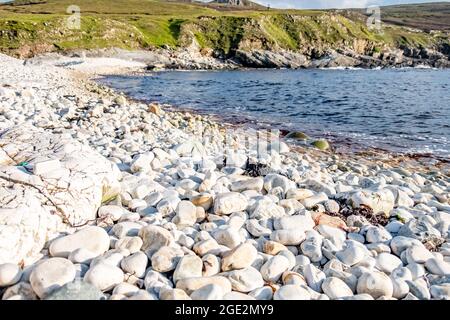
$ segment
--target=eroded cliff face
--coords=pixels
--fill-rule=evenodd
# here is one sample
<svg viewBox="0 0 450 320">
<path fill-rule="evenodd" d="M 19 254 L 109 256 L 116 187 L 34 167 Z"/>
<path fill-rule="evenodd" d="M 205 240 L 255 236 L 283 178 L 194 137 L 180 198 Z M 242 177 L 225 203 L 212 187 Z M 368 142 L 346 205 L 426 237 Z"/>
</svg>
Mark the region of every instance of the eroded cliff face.
<svg viewBox="0 0 450 320">
<path fill-rule="evenodd" d="M 318 66 L 330 66 L 326 61 L 333 60 L 335 65 L 352 66 L 402 65 L 409 66 L 424 63 L 434 66 L 448 66 L 449 48 L 449 36 L 443 33 L 433 34 L 391 26 L 385 26 L 380 31 L 369 29 L 363 20 L 353 20 L 335 13 L 326 13 L 317 15 L 306 16 L 290 15 L 262 15 L 254 17 L 202 17 L 194 21 L 185 23 L 180 28 L 179 45 L 184 48 L 195 42 L 203 54 L 223 59 L 232 59 L 245 66 L 256 67 L 308 67 L 312 64 Z"/>
<path fill-rule="evenodd" d="M 40 24 L 12 23 L 3 26 L 0 35 L 0 50 L 16 57 L 27 58 L 45 52 L 57 51 L 62 52 L 84 49 L 114 48 L 155 50 L 159 48 L 166 48 L 170 54 L 191 58 L 194 63 L 200 57 L 232 62 L 245 67 L 281 67 L 296 68 L 300 67 L 355 66 L 381 66 L 388 65 L 411 66 L 422 64 L 439 67 L 449 67 L 450 45 L 449 35 L 443 32 L 428 33 L 394 26 L 384 25 L 380 31 L 369 29 L 362 18 L 348 17 L 335 12 L 320 13 L 307 15 L 287 14 L 259 14 L 238 16 L 202 16 L 186 20 L 168 18 L 162 29 L 155 29 L 156 36 L 138 25 L 121 20 L 84 17 L 82 21 L 82 30 L 76 31 L 57 26 L 62 23 L 61 19 Z M 172 63 L 171 68 L 185 67 L 186 63 Z M 206 66 L 201 62 L 199 66 Z"/>
</svg>

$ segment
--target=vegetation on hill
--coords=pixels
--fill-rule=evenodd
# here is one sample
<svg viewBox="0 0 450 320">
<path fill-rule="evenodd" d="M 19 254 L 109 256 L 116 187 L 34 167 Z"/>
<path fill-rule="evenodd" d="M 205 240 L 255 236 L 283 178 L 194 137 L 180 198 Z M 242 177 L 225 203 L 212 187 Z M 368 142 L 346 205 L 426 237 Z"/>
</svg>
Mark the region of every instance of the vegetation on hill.
<svg viewBox="0 0 450 320">
<path fill-rule="evenodd" d="M 0 51 L 22 56 L 28 56 L 44 51 L 117 47 L 130 49 L 143 48 L 189 46 L 195 39 L 202 48 L 211 49 L 225 56 L 229 56 L 236 50 L 264 49 L 271 50 L 292 50 L 311 55 L 319 54 L 330 48 L 339 49 L 352 49 L 359 53 L 368 54 L 389 46 L 438 47 L 449 43 L 448 34 L 444 32 L 438 32 L 433 34 L 410 30 L 397 26 L 384 26 L 382 33 L 367 28 L 364 16 L 359 12 L 308 10 L 267 10 L 266 8 L 249 10 L 217 10 L 207 5 L 151 0 L 20 0 L 8 5 L 0 5 Z M 70 29 L 66 22 L 70 15 L 66 12 L 69 5 L 77 5 L 81 12 L 81 29 Z"/>
</svg>

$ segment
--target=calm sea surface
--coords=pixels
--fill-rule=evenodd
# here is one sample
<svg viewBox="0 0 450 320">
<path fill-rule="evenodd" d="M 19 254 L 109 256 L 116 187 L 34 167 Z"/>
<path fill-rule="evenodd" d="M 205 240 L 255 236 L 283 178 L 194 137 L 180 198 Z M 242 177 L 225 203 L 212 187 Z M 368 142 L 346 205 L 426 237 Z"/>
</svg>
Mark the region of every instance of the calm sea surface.
<svg viewBox="0 0 450 320">
<path fill-rule="evenodd" d="M 450 70 L 414 69 L 398 69 L 396 70 L 270 70 L 248 71 L 177 71 L 153 73 L 147 76 L 133 77 L 113 76 L 102 79 L 101 82 L 126 93 L 134 98 L 171 104 L 182 109 L 192 109 L 202 113 L 214 114 L 229 122 L 247 122 L 267 127 L 269 126 L 281 129 L 302 131 L 313 137 L 327 138 L 336 144 L 357 150 L 369 147 L 374 147 L 401 153 L 432 153 L 446 158 L 450 158 Z"/>
</svg>

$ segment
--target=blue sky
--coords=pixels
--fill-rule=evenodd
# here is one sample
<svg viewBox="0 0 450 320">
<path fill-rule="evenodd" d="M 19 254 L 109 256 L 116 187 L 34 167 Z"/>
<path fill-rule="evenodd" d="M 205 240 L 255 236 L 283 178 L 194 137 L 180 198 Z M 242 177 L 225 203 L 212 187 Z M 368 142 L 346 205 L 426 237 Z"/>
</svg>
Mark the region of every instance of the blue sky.
<svg viewBox="0 0 450 320">
<path fill-rule="evenodd" d="M 273 7 L 284 8 L 302 8 L 306 9 L 315 8 L 349 8 L 366 7 L 370 5 L 387 5 L 409 3 L 413 3 L 436 2 L 440 0 L 252 0 L 265 5 L 269 4 Z"/>
</svg>

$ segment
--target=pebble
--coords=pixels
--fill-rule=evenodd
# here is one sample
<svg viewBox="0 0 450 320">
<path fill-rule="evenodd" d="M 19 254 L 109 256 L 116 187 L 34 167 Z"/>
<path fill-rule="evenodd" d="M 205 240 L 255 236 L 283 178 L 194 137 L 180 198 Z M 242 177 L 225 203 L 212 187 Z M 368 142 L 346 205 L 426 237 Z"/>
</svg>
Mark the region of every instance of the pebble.
<svg viewBox="0 0 450 320">
<path fill-rule="evenodd" d="M 247 293 L 263 286 L 264 282 L 260 272 L 251 266 L 246 268 L 237 270 L 230 271 L 224 274 L 230 282 L 233 290 L 235 291 Z"/>
<path fill-rule="evenodd" d="M 190 298 L 193 300 L 202 300 L 200 301 L 209 300 L 222 300 L 224 295 L 223 291 L 221 286 L 213 283 L 204 286 L 196 290 L 191 293 Z"/>
<path fill-rule="evenodd" d="M 283 273 L 289 269 L 289 260 L 285 257 L 280 255 L 276 255 L 268 259 L 262 266 L 260 270 L 263 279 L 268 282 L 272 283 L 276 283 L 280 278 Z"/>
<path fill-rule="evenodd" d="M 38 264 L 31 273 L 30 278 L 30 283 L 34 291 L 40 298 L 44 298 L 49 295 L 53 291 L 74 280 L 76 275 L 76 271 L 74 265 L 69 260 L 62 258 L 50 258 Z"/>
<path fill-rule="evenodd" d="M 171 271 L 175 269 L 179 261 L 184 254 L 182 250 L 178 248 L 166 246 L 163 246 L 151 256 L 151 265 L 154 270 L 160 272 L 167 272 Z"/>
<path fill-rule="evenodd" d="M 4 264 L 0 264 L 0 287 L 4 287 L 11 286 L 19 282 L 22 276 L 22 271 L 18 265 L 10 263 L 6 263 Z"/>
<path fill-rule="evenodd" d="M 375 265 L 378 270 L 383 272 L 387 274 L 391 274 L 393 270 L 402 266 L 402 262 L 399 258 L 394 255 L 387 253 L 380 253 L 376 258 L 376 265 Z"/>
<path fill-rule="evenodd" d="M 243 269 L 248 267 L 252 265 L 255 260 L 257 256 L 257 250 L 254 246 L 249 243 L 244 243 L 237 246 L 233 249 L 225 253 L 222 259 L 221 267 L 222 271 L 228 271 L 236 269 Z"/>
<path fill-rule="evenodd" d="M 106 296 L 98 289 L 94 286 L 86 282 L 79 280 L 74 281 L 66 284 L 60 288 L 53 291 L 50 295 L 46 297 L 46 300 L 99 300 L 106 300 Z"/>
<path fill-rule="evenodd" d="M 104 292 L 111 290 L 116 286 L 124 281 L 124 275 L 123 271 L 119 268 L 115 266 L 105 263 L 98 263 L 95 265 L 90 267 L 86 273 L 84 277 L 84 281 L 93 285 L 100 290 Z"/>
<path fill-rule="evenodd" d="M 139 233 L 139 237 L 141 237 L 143 241 L 142 250 L 150 257 L 158 250 L 163 246 L 167 246 L 174 242 L 174 238 L 169 231 L 159 226 L 150 225 L 140 229 Z"/>
<path fill-rule="evenodd" d="M 248 205 L 248 201 L 242 194 L 235 192 L 224 193 L 218 194 L 214 200 L 214 213 L 220 215 L 228 215 L 234 212 L 242 211 L 246 209 Z"/>
<path fill-rule="evenodd" d="M 353 294 L 352 290 L 349 288 L 347 284 L 340 279 L 335 277 L 329 277 L 324 280 L 322 284 L 322 289 L 325 294 L 331 299 L 336 299 L 346 297 L 354 295 Z"/>
<path fill-rule="evenodd" d="M 429 259 L 425 262 L 425 268 L 431 273 L 439 276 L 443 276 L 450 275 L 450 263 L 444 261 L 434 257 Z"/>
<path fill-rule="evenodd" d="M 71 252 L 81 248 L 89 251 L 95 256 L 101 255 L 109 249 L 110 243 L 109 237 L 106 231 L 102 228 L 94 226 L 88 226 L 73 234 L 58 238 L 52 241 L 49 248 L 50 254 L 55 257 L 62 257 L 67 258 Z"/>
<path fill-rule="evenodd" d="M 210 277 L 199 277 L 187 278 L 178 280 L 175 287 L 184 291 L 189 295 L 194 291 L 209 284 L 215 284 L 221 287 L 224 294 L 231 292 L 231 283 L 226 277 L 222 276 L 214 276 Z"/>
<path fill-rule="evenodd" d="M 203 262 L 201 258 L 196 255 L 190 254 L 192 255 L 186 255 L 181 258 L 178 263 L 174 272 L 173 276 L 173 280 L 176 284 L 181 279 L 201 277 L 202 276 Z"/>
<path fill-rule="evenodd" d="M 294 285 L 287 285 L 280 287 L 274 294 L 273 299 L 276 300 L 311 300 L 311 295 L 308 290 L 300 286 Z"/>
<path fill-rule="evenodd" d="M 367 272 L 362 274 L 358 280 L 357 287 L 357 293 L 360 294 L 366 293 L 370 295 L 376 299 L 382 297 L 382 296 L 387 297 L 392 297 L 393 293 L 393 286 L 392 282 L 388 276 L 381 272 L 373 271 L 371 272 Z"/>
<path fill-rule="evenodd" d="M 127 257 L 124 258 L 121 262 L 121 269 L 125 272 L 133 275 L 139 278 L 143 278 L 145 274 L 146 268 L 147 268 L 148 258 L 145 253 L 141 252 L 136 252 Z"/>
</svg>

